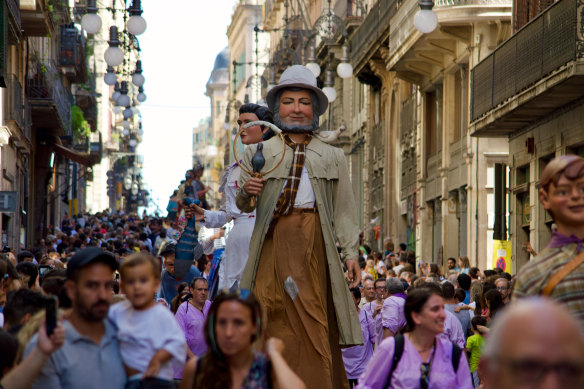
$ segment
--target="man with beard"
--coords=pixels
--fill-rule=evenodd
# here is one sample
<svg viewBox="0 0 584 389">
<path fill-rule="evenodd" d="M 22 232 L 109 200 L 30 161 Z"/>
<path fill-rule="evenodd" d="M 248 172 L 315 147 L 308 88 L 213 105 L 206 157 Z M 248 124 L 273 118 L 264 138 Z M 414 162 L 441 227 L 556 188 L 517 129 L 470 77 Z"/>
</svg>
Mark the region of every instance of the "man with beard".
<svg viewBox="0 0 584 389">
<path fill-rule="evenodd" d="M 309 69 L 301 65 L 294 65 L 284 71 L 277 86 L 271 89 L 265 97 L 274 115 L 274 124 L 282 129 L 286 145 L 282 163 L 273 171 L 261 178 L 255 178 L 242 171 L 240 178 L 241 186 L 236 199 L 237 206 L 244 212 L 251 212 L 256 208 L 251 196 L 257 196 L 257 216 L 250 246 L 250 254 L 241 282 L 242 287 L 252 289 L 265 310 L 268 322 L 266 337 L 274 336 L 282 339 L 285 345 L 283 355 L 295 373 L 300 375 L 308 388 L 349 388 L 340 350 L 341 346 L 351 346 L 363 343 L 360 323 L 345 278 L 335 243 L 340 245 L 351 282 L 351 288 L 360 284 L 360 272 L 357 260 L 359 235 L 355 204 L 346 161 L 343 151 L 319 140 L 313 133 L 319 127 L 319 117 L 328 109 L 328 99 L 317 86 L 316 78 Z M 279 136 L 264 142 L 265 171 L 274 167 L 282 157 L 283 147 Z M 245 151 L 242 164 L 250 172 L 257 146 L 250 146 Z"/>
<path fill-rule="evenodd" d="M 72 257 L 68 264 L 65 286 L 68 296 L 72 302 L 72 309 L 68 319 L 64 321 L 65 333 L 65 343 L 62 348 L 53 353 L 32 387 L 37 388 L 96 388 L 124 388 L 126 377 L 118 347 L 116 330 L 110 322 L 106 320 L 112 297 L 113 273 L 118 267 L 114 255 L 94 246 L 80 251 Z M 29 342 L 25 354 L 29 353 L 36 347 L 37 337 L 35 336 Z"/>
</svg>

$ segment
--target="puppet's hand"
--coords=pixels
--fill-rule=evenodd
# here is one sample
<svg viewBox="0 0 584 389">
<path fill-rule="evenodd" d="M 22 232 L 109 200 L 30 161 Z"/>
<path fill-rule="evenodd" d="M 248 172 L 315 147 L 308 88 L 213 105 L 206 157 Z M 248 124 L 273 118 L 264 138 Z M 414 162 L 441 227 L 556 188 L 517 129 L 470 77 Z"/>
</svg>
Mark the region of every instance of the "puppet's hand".
<svg viewBox="0 0 584 389">
<path fill-rule="evenodd" d="M 262 190 L 264 185 L 265 179 L 261 178 L 250 177 L 248 181 L 244 184 L 243 189 L 245 193 L 251 196 L 259 195 L 260 194 Z"/>
<path fill-rule="evenodd" d="M 345 263 L 348 273 L 348 277 L 351 282 L 349 286 L 350 288 L 359 287 L 361 280 L 361 274 L 357 260 L 353 259 L 347 259 Z"/>
</svg>

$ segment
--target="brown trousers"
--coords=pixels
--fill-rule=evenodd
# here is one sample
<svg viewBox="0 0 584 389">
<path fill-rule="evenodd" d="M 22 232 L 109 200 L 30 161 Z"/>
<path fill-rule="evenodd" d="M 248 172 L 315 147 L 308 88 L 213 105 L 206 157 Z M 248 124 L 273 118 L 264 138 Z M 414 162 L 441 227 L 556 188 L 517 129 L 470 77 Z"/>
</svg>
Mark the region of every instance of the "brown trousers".
<svg viewBox="0 0 584 389">
<path fill-rule="evenodd" d="M 262 306 L 267 323 L 265 338 L 274 337 L 280 338 L 285 344 L 284 357 L 292 369 L 305 383 L 308 389 L 317 388 L 328 389 L 349 388 L 339 344 L 339 336 L 332 295 L 325 247 L 318 213 L 294 213 L 281 217 L 276 224 L 272 237 L 264 241 L 257 272 L 254 292 Z M 298 294 L 293 301 L 284 288 L 284 283 L 288 277 L 292 277 L 298 288 Z"/>
</svg>

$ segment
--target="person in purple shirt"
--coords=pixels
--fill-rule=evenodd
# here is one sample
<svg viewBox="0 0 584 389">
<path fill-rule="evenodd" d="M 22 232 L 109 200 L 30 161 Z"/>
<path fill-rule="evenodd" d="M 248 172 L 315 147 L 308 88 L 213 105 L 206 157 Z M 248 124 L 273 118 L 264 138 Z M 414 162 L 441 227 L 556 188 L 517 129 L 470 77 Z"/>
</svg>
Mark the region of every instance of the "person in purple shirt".
<svg viewBox="0 0 584 389">
<path fill-rule="evenodd" d="M 363 309 L 374 319 L 375 323 L 375 346 L 379 345 L 383 338 L 383 333 L 381 311 L 385 298 L 387 297 L 385 283 L 386 285 L 386 278 L 380 278 L 376 280 L 375 279 L 374 284 L 376 296 L 376 300 L 363 305 Z"/>
<path fill-rule="evenodd" d="M 200 357 L 207 351 L 207 346 L 204 337 L 204 324 L 212 303 L 207 299 L 208 295 L 208 283 L 206 279 L 200 277 L 195 279 L 191 282 L 190 289 L 193 297 L 180 305 L 175 316 L 179 326 L 184 332 L 188 347 L 187 350 L 187 360 L 195 356 Z M 174 379 L 182 379 L 183 371 L 184 366 L 174 367 Z"/>
<path fill-rule="evenodd" d="M 467 360 L 461 351 L 456 370 L 452 358 L 454 347 L 451 342 L 440 337 L 444 329 L 444 323 L 446 319 L 446 313 L 441 295 L 432 288 L 419 287 L 408 292 L 404 308 L 407 324 L 403 338 L 403 351 L 401 357 L 392 370 L 395 341 L 395 337 L 390 337 L 384 340 L 375 352 L 366 369 L 362 375 L 356 388 L 363 389 L 405 388 L 410 389 L 420 388 L 425 389 L 451 388 L 464 389 L 473 388 Z"/>
<path fill-rule="evenodd" d="M 358 314 L 361 326 L 364 343 L 365 344 L 342 349 L 342 356 L 351 389 L 357 384 L 357 380 L 364 370 L 369 360 L 373 354 L 373 345 L 375 342 L 375 322 L 368 312 L 358 307 L 361 299 L 361 293 L 359 288 L 350 288 Z"/>
<path fill-rule="evenodd" d="M 404 311 L 404 308 L 406 296 L 404 293 L 404 287 L 402 282 L 397 279 L 391 279 L 391 278 L 386 281 L 386 289 L 389 297 L 385 299 L 381 311 L 383 331 L 383 339 L 394 335 L 405 326 L 406 322 Z"/>
</svg>

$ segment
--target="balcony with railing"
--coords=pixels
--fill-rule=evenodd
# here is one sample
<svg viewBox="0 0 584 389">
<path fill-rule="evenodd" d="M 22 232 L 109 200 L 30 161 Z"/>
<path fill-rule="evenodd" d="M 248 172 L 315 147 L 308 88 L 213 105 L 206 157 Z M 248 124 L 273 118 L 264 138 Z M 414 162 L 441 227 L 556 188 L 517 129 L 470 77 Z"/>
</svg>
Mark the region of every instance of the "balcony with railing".
<svg viewBox="0 0 584 389">
<path fill-rule="evenodd" d="M 70 23 L 71 19 L 67 0 L 20 0 L 20 16 L 22 29 L 27 36 L 45 36 L 50 35 L 62 24 Z"/>
<path fill-rule="evenodd" d="M 16 75 L 10 74 L 7 78 L 6 87 L 4 97 L 4 120 L 7 122 L 12 122 L 16 124 L 22 132 L 24 128 L 24 116 L 23 93 L 22 87 Z"/>
<path fill-rule="evenodd" d="M 20 34 L 22 27 L 20 9 L 20 0 L 5 0 L 8 9 L 11 20 L 13 22 L 15 27 Z"/>
<path fill-rule="evenodd" d="M 584 11 L 584 3 L 574 0 L 561 0 L 552 5 L 497 48 L 487 57 L 471 70 L 471 134 L 478 136 L 508 136 L 558 109 L 584 97 L 584 25 L 580 16 Z"/>
<path fill-rule="evenodd" d="M 351 43 L 352 63 L 357 72 L 364 67 L 368 60 L 372 58 L 380 46 L 385 46 L 389 37 L 390 21 L 399 6 L 399 0 L 378 0 L 371 8 L 367 14 L 359 27 L 351 37 Z"/>
<path fill-rule="evenodd" d="M 457 24 L 467 24 L 471 21 L 477 21 L 484 20 L 488 21 L 493 20 L 498 17 L 509 17 L 513 1 L 511 0 L 435 0 L 433 10 L 437 14 L 440 25 Z"/>
<path fill-rule="evenodd" d="M 84 35 L 79 32 L 73 25 L 62 25 L 60 28 L 58 64 L 62 72 L 71 82 L 82 83 L 87 80 L 87 68 L 85 52 L 85 40 Z"/>
<path fill-rule="evenodd" d="M 419 0 L 403 0 L 390 21 L 389 56 L 387 63 L 388 68 L 397 72 L 400 78 L 422 85 L 431 79 L 437 77 L 442 70 L 449 65 L 452 57 L 456 58 L 460 51 L 459 43 L 463 44 L 470 50 L 473 43 L 473 26 L 477 23 L 487 23 L 498 29 L 497 33 L 493 35 L 502 40 L 510 31 L 511 12 L 512 4 L 511 0 L 437 0 L 433 9 L 438 19 L 438 27 L 432 32 L 428 34 L 423 34 L 416 29 L 414 23 L 414 18 L 419 9 Z M 490 44 L 496 45 L 497 41 Z"/>
<path fill-rule="evenodd" d="M 53 60 L 33 59 L 29 66 L 29 73 L 26 80 L 26 94 L 31 106 L 33 120 L 36 127 L 59 128 L 63 130 L 58 133 L 71 134 L 71 104 L 72 98 L 70 92 L 66 89 L 61 80 L 59 72 Z"/>
</svg>

